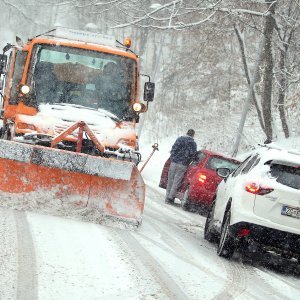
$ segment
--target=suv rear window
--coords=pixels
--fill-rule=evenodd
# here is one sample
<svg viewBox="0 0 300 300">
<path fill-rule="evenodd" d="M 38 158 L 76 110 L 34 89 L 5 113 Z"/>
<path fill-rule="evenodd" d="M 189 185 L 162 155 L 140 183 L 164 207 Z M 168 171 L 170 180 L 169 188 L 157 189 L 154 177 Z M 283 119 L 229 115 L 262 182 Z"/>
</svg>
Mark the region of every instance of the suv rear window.
<svg viewBox="0 0 300 300">
<path fill-rule="evenodd" d="M 228 160 L 224 158 L 218 157 L 211 157 L 208 161 L 206 167 L 209 169 L 215 170 L 219 168 L 226 168 L 230 169 L 231 172 L 236 169 L 239 165 L 239 163 Z"/>
<path fill-rule="evenodd" d="M 276 181 L 282 184 L 290 187 L 296 189 L 300 189 L 300 169 L 290 166 L 283 165 L 277 164 L 272 164 L 270 167 L 270 173 L 272 177 L 276 178 Z"/>
</svg>

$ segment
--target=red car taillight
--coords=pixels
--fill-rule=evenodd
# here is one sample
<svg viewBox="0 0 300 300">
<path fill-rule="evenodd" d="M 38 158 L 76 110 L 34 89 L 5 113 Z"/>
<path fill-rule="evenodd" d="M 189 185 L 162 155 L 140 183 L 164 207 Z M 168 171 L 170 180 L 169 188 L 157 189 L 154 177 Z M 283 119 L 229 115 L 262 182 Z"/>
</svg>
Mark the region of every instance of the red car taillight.
<svg viewBox="0 0 300 300">
<path fill-rule="evenodd" d="M 207 176 L 205 174 L 199 173 L 198 178 L 198 180 L 199 182 L 204 184 L 206 182 Z"/>
<path fill-rule="evenodd" d="M 261 187 L 263 186 L 258 185 L 255 183 L 250 183 L 245 186 L 245 189 L 247 192 L 259 195 L 265 195 L 270 193 L 275 190 L 274 189 L 266 187 Z"/>
</svg>

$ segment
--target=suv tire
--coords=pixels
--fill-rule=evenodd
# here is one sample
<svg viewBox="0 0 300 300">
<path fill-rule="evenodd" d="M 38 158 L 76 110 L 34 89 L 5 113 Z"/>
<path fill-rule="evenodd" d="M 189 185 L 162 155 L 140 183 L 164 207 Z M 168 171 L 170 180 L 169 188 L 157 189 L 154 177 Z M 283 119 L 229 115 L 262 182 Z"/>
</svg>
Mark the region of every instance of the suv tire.
<svg viewBox="0 0 300 300">
<path fill-rule="evenodd" d="M 234 238 L 230 235 L 229 231 L 230 225 L 230 218 L 231 214 L 230 209 L 229 210 L 225 212 L 224 218 L 221 230 L 221 234 L 220 239 L 218 244 L 217 253 L 220 256 L 226 258 L 231 258 L 235 250 L 235 243 Z"/>
</svg>

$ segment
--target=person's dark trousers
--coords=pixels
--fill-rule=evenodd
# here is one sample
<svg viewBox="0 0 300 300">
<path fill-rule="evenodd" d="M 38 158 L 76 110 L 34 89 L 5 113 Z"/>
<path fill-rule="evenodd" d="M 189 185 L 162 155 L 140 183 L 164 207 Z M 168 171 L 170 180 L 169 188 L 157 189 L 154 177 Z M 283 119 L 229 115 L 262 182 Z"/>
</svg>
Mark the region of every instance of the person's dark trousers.
<svg viewBox="0 0 300 300">
<path fill-rule="evenodd" d="M 168 173 L 168 180 L 166 192 L 166 197 L 165 202 L 167 203 L 174 202 L 175 196 L 176 198 L 177 191 L 181 184 L 182 180 L 187 168 L 187 166 L 180 164 L 172 162 L 171 161 L 170 167 Z"/>
</svg>

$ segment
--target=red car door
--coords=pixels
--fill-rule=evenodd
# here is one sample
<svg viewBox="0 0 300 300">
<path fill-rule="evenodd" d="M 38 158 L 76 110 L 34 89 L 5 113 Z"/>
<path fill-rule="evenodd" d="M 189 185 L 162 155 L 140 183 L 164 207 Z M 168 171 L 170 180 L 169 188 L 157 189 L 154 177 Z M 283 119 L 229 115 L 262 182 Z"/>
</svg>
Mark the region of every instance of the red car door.
<svg viewBox="0 0 300 300">
<path fill-rule="evenodd" d="M 159 187 L 166 189 L 168 180 L 168 173 L 171 161 L 170 162 L 170 157 L 165 163 L 162 171 L 160 180 Z"/>
<path fill-rule="evenodd" d="M 190 183 L 193 178 L 194 178 L 195 174 L 199 172 L 199 168 L 201 168 L 205 163 L 206 159 L 206 154 L 200 151 L 199 150 L 196 154 L 194 159 L 190 164 L 187 170 L 183 179 L 182 184 L 179 190 L 180 192 L 184 192 L 186 188 Z"/>
<path fill-rule="evenodd" d="M 179 190 L 180 192 L 184 186 L 185 187 L 187 182 L 190 182 L 186 179 L 193 175 L 202 160 L 204 159 L 206 155 L 203 152 L 199 151 L 196 154 L 194 159 L 189 166 L 187 170 L 183 179 L 181 187 Z M 165 163 L 162 171 L 160 180 L 159 187 L 166 189 L 167 185 L 168 177 L 168 173 L 171 161 L 170 162 L 170 157 Z"/>
</svg>

